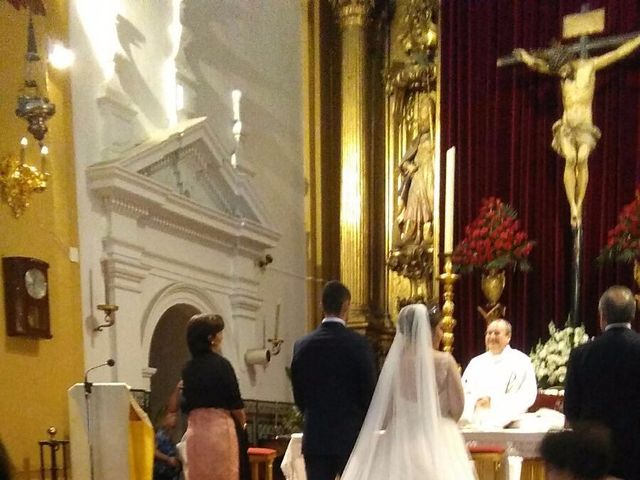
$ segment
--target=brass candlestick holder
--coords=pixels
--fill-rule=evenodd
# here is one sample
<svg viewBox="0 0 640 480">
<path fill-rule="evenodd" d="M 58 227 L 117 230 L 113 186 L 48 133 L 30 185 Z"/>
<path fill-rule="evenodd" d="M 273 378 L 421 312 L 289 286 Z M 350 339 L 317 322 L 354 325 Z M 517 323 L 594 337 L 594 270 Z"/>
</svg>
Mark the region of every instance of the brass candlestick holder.
<svg viewBox="0 0 640 480">
<path fill-rule="evenodd" d="M 277 355 L 280 353 L 284 340 L 279 338 L 270 338 L 266 341 L 272 345 L 269 349 L 272 355 Z"/>
<path fill-rule="evenodd" d="M 113 326 L 115 322 L 115 318 L 114 313 L 119 310 L 119 306 L 114 304 L 101 304 L 97 306 L 97 309 L 105 313 L 104 319 L 104 323 L 99 325 L 94 328 L 94 331 L 100 332 L 105 328 Z"/>
<path fill-rule="evenodd" d="M 444 294 L 443 293 L 444 301 L 442 309 L 443 314 L 443 318 L 441 322 L 444 333 L 443 338 L 443 351 L 451 353 L 453 351 L 454 335 L 453 330 L 457 322 L 453 316 L 455 305 L 453 301 L 454 295 L 454 285 L 460 276 L 453 272 L 452 253 L 445 253 L 444 272 L 439 277 L 440 282 L 443 284 Z"/>
</svg>

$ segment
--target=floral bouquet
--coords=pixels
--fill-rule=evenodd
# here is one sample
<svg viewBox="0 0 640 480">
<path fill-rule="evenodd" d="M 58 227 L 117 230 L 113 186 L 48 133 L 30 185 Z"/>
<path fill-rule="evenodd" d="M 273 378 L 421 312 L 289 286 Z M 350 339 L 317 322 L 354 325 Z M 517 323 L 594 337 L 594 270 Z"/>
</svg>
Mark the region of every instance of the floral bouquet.
<svg viewBox="0 0 640 480">
<path fill-rule="evenodd" d="M 566 326 L 562 329 L 558 330 L 553 322 L 550 322 L 548 326 L 550 337 L 544 344 L 539 340 L 537 344 L 529 355 L 535 371 L 538 387 L 543 389 L 560 386 L 563 386 L 565 381 L 569 356 L 572 349 L 589 341 L 589 336 L 586 334 L 585 327 L 582 325 L 576 327 Z"/>
<path fill-rule="evenodd" d="M 598 258 L 601 263 L 605 261 L 618 261 L 630 263 L 637 259 L 640 259 L 640 188 L 635 191 L 635 199 L 630 203 L 624 206 L 618 217 L 618 224 L 608 232 L 606 245 L 602 250 Z"/>
<path fill-rule="evenodd" d="M 464 271 L 468 272 L 476 268 L 501 270 L 509 266 L 525 271 L 531 269 L 527 258 L 533 248 L 534 242 L 529 240 L 526 233 L 520 229 L 520 223 L 517 217 L 517 212 L 509 205 L 494 197 L 490 197 L 482 200 L 479 216 L 465 228 L 465 237 L 456 247 L 453 253 L 452 261 Z"/>
</svg>

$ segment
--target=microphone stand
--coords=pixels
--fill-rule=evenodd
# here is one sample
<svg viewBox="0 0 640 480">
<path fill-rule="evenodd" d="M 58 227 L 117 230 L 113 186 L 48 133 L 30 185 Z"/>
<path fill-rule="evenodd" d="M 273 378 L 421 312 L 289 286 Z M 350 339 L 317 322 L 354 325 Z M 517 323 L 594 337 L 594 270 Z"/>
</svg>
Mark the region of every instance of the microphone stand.
<svg viewBox="0 0 640 480">
<path fill-rule="evenodd" d="M 95 480 L 93 447 L 92 434 L 91 409 L 91 398 L 93 383 L 88 380 L 88 376 L 89 372 L 98 368 L 105 366 L 113 367 L 115 363 L 114 359 L 109 359 L 107 362 L 90 368 L 85 372 L 84 381 L 84 392 L 86 415 L 87 438 L 89 450 L 90 474 L 90 479 Z"/>
<path fill-rule="evenodd" d="M 87 436 L 89 451 L 90 473 L 90 479 L 95 480 L 94 471 L 93 447 L 92 436 L 91 420 L 90 411 L 91 413 L 90 404 L 90 399 L 92 391 L 92 383 L 87 381 L 87 377 L 85 374 L 85 380 L 84 384 L 85 390 L 86 421 L 87 425 Z"/>
</svg>

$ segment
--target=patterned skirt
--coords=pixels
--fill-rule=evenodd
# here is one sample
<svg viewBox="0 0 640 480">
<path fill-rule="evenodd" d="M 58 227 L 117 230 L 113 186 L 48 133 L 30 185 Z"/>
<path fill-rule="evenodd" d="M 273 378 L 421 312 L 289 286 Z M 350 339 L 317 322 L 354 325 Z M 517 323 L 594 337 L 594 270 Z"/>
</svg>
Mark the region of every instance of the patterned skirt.
<svg viewBox="0 0 640 480">
<path fill-rule="evenodd" d="M 229 411 L 223 409 L 209 408 L 201 408 L 190 411 L 188 418 L 188 426 L 182 441 L 185 480 L 239 480 L 239 464 L 238 441 L 234 423 Z"/>
</svg>

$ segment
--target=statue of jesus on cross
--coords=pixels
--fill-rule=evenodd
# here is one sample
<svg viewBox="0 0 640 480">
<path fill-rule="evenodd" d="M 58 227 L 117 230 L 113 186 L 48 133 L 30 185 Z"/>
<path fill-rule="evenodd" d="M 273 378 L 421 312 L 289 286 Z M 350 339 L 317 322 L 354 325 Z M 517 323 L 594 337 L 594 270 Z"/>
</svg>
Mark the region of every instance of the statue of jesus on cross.
<svg viewBox="0 0 640 480">
<path fill-rule="evenodd" d="M 522 62 L 535 71 L 560 77 L 563 109 L 562 117 L 554 123 L 552 148 L 565 159 L 564 184 L 571 214 L 571 224 L 573 228 L 580 228 L 582 220 L 582 208 L 588 181 L 588 159 L 601 135 L 600 129 L 593 124 L 592 109 L 595 88 L 596 72 L 614 63 L 630 54 L 640 46 L 640 35 L 636 35 L 612 50 L 599 56 L 588 57 L 587 50 L 598 47 L 588 43 L 584 35 L 581 42 L 573 45 L 564 45 L 558 44 L 546 50 L 528 51 L 517 47 L 513 52 L 513 56 L 499 59 L 498 67 L 516 62 Z M 619 37 L 607 39 L 607 43 L 621 43 Z M 600 41 L 601 46 L 605 43 Z"/>
</svg>

